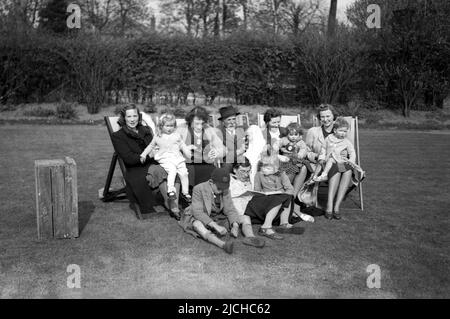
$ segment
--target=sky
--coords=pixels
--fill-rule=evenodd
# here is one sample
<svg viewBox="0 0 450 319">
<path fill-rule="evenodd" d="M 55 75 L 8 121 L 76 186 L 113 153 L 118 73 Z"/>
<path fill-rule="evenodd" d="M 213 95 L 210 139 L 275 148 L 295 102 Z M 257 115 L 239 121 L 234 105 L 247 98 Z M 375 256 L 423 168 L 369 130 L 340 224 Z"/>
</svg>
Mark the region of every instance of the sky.
<svg viewBox="0 0 450 319">
<path fill-rule="evenodd" d="M 337 17 L 338 21 L 346 22 L 347 20 L 345 15 L 345 11 L 348 5 L 352 4 L 355 0 L 338 0 Z M 165 0 L 147 0 L 149 5 L 154 11 L 157 15 L 159 3 L 160 3 Z M 322 0 L 328 11 L 330 1 L 328 0 Z"/>
</svg>

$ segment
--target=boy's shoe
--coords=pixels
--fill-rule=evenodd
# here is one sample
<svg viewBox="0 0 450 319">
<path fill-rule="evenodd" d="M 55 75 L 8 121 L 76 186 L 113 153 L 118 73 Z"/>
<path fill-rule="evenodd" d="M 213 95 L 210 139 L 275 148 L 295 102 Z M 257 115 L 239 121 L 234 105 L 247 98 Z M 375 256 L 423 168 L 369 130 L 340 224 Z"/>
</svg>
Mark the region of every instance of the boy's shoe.
<svg viewBox="0 0 450 319">
<path fill-rule="evenodd" d="M 259 248 L 263 248 L 265 246 L 265 242 L 264 239 L 256 237 L 245 237 L 242 241 L 242 243 L 246 245 L 255 247 Z"/>
<path fill-rule="evenodd" d="M 337 220 L 340 220 L 342 218 L 340 213 L 338 212 L 334 212 L 333 214 L 333 218 Z"/>
<path fill-rule="evenodd" d="M 232 254 L 233 250 L 233 245 L 234 245 L 232 241 L 226 241 L 223 247 L 223 248 L 228 254 Z"/>
<path fill-rule="evenodd" d="M 333 219 L 333 213 L 329 212 L 326 212 L 324 216 L 325 216 L 325 218 L 329 220 Z"/>
<path fill-rule="evenodd" d="M 176 193 L 173 191 L 167 193 L 169 201 L 170 200 L 176 200 L 177 198 Z"/>
<path fill-rule="evenodd" d="M 182 197 L 187 203 L 191 203 L 192 202 L 192 198 L 190 194 L 188 192 L 187 194 L 183 193 L 182 193 Z"/>
<path fill-rule="evenodd" d="M 258 232 L 260 236 L 264 236 L 273 240 L 282 240 L 285 238 L 279 235 L 278 235 L 274 230 L 273 233 L 269 233 L 268 230 L 272 228 L 266 228 L 260 227 L 258 231 Z"/>
</svg>

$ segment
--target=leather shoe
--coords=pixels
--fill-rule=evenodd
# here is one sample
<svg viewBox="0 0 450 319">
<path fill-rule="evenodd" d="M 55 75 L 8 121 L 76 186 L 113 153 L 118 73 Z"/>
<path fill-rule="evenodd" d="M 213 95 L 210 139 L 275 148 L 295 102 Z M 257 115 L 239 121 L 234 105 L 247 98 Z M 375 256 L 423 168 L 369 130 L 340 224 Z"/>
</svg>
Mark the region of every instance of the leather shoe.
<svg viewBox="0 0 450 319">
<path fill-rule="evenodd" d="M 169 211 L 169 213 L 170 217 L 175 218 L 178 222 L 180 219 L 181 218 L 179 209 L 173 209 Z"/>
<path fill-rule="evenodd" d="M 333 218 L 337 220 L 340 220 L 342 218 L 340 213 L 338 212 L 334 212 L 333 214 Z"/>
<path fill-rule="evenodd" d="M 325 218 L 329 220 L 333 219 L 333 213 L 327 212 L 326 212 L 324 216 L 325 216 Z"/>
<path fill-rule="evenodd" d="M 232 241 L 228 241 L 224 244 L 223 248 L 228 254 L 232 254 L 233 250 L 233 245 L 234 245 Z"/>
<path fill-rule="evenodd" d="M 271 239 L 276 240 L 282 240 L 285 238 L 279 235 L 275 232 L 274 232 L 270 234 L 266 231 L 273 228 L 263 228 L 261 227 L 258 232 L 260 234 L 258 235 L 264 236 Z"/>
</svg>

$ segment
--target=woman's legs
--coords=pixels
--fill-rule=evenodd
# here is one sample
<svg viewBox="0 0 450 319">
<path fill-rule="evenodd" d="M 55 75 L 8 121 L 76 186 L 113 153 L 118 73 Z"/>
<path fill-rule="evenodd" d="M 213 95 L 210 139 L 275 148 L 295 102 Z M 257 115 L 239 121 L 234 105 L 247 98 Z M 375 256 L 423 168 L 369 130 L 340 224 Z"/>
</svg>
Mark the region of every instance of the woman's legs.
<svg viewBox="0 0 450 319">
<path fill-rule="evenodd" d="M 164 206 L 173 212 L 179 212 L 178 201 L 179 197 L 177 196 L 176 200 L 169 200 L 167 193 L 167 182 L 165 181 L 159 185 L 159 189 L 162 196 L 163 196 L 164 202 Z M 180 184 L 179 183 L 175 183 L 176 194 L 178 194 L 180 189 Z"/>
<path fill-rule="evenodd" d="M 341 173 L 337 172 L 339 173 L 334 174 L 329 180 L 328 193 L 328 198 L 326 211 L 327 215 L 332 214 L 333 210 L 333 206 L 334 200 L 339 184 L 341 177 Z"/>
<path fill-rule="evenodd" d="M 308 172 L 306 166 L 302 166 L 300 171 L 296 176 L 294 180 L 293 186 L 294 188 L 294 193 L 293 191 L 294 198 L 298 196 L 298 194 L 304 183 Z M 298 215 L 299 212 L 300 214 L 300 206 L 294 203 L 294 212 Z"/>
<path fill-rule="evenodd" d="M 340 205 L 342 202 L 348 189 L 351 178 L 352 172 L 353 171 L 349 170 L 342 174 L 337 194 L 336 203 L 335 202 L 334 212 L 337 213 L 338 217 L 340 217 L 339 214 Z"/>
</svg>

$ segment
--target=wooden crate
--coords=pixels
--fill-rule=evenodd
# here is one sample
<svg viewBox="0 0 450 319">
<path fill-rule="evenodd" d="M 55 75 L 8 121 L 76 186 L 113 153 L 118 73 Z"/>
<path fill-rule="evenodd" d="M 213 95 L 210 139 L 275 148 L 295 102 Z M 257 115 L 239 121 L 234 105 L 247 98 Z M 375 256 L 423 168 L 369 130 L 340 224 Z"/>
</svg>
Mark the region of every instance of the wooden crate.
<svg viewBox="0 0 450 319">
<path fill-rule="evenodd" d="M 67 157 L 63 160 L 59 159 L 55 160 L 35 160 L 36 197 L 37 223 L 38 239 L 61 238 L 74 238 L 79 236 L 78 219 L 78 203 L 76 162 L 71 158 Z"/>
</svg>

